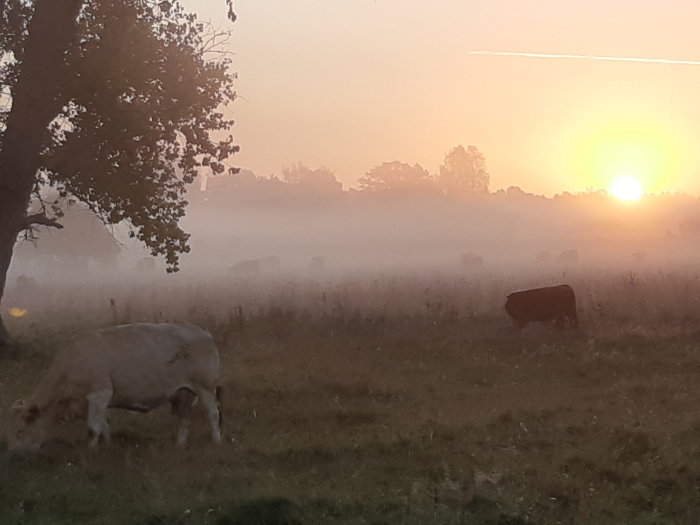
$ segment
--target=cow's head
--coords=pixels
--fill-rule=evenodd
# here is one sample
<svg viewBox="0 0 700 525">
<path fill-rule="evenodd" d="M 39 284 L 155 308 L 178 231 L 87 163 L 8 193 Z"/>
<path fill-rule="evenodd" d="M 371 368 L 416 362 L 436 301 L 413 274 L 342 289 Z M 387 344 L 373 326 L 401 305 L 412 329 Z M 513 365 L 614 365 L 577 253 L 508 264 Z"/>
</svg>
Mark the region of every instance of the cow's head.
<svg viewBox="0 0 700 525">
<path fill-rule="evenodd" d="M 29 404 L 22 400 L 17 400 L 10 409 L 10 414 L 7 439 L 9 450 L 38 450 L 42 443 L 44 435 L 43 428 L 39 421 L 41 413 L 40 408 L 34 403 Z"/>
</svg>

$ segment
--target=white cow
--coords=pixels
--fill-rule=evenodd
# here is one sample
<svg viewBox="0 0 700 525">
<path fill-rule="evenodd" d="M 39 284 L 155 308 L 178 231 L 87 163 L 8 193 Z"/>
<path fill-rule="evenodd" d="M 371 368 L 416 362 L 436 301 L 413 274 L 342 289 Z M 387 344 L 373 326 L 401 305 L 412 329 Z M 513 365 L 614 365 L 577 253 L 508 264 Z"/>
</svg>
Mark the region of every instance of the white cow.
<svg viewBox="0 0 700 525">
<path fill-rule="evenodd" d="M 192 404 L 199 398 L 208 416 L 212 437 L 215 442 L 221 441 L 220 423 L 221 417 L 220 389 L 216 386 L 219 373 L 219 357 L 217 348 L 209 332 L 191 324 L 143 324 L 123 325 L 84 333 L 56 354 L 53 362 L 28 401 L 19 400 L 11 408 L 8 441 L 8 449 L 38 449 L 58 421 L 85 417 L 91 438 L 88 445 L 95 448 L 101 435 L 108 441 L 107 409 L 111 407 L 146 412 L 169 402 L 179 419 L 177 445 L 184 445 L 187 441 Z"/>
</svg>

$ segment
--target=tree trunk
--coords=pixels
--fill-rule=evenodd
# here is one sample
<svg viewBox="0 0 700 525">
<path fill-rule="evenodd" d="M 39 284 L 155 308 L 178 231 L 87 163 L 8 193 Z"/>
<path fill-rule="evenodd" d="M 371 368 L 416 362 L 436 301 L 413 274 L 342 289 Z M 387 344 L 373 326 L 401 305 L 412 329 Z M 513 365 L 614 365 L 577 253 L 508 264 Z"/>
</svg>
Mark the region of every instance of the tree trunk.
<svg viewBox="0 0 700 525">
<path fill-rule="evenodd" d="M 3 198 L 5 196 L 0 193 L 0 300 L 2 297 L 6 282 L 6 277 L 10 264 L 14 245 L 17 237 L 18 225 L 18 216 L 21 221 L 22 214 L 17 212 L 17 205 L 13 206 Z M 9 335 L 0 315 L 0 346 L 6 345 L 9 341 Z M 26 200 L 25 205 L 19 208 L 23 212 L 26 208 Z"/>
<path fill-rule="evenodd" d="M 78 30 L 77 18 L 84 0 L 37 0 L 34 13 L 28 27 L 28 35 L 22 56 L 18 80 L 12 91 L 12 107 L 2 139 L 0 154 L 0 301 L 4 292 L 7 274 L 18 233 L 23 227 L 37 171 L 40 167 L 40 154 L 49 137 L 48 126 L 60 111 L 63 102 L 59 99 L 60 85 L 66 71 L 66 57 Z M 9 337 L 0 317 L 0 345 L 7 344 Z"/>
</svg>

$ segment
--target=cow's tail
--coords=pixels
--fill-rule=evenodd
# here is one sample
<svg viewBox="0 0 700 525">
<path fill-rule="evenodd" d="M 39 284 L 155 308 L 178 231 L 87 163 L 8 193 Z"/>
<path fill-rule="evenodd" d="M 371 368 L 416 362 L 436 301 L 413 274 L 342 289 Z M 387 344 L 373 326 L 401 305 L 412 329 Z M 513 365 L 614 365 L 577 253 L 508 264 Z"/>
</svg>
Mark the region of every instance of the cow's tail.
<svg viewBox="0 0 700 525">
<path fill-rule="evenodd" d="M 223 421 L 223 403 L 222 401 L 223 389 L 220 385 L 215 388 L 215 393 L 217 405 L 219 416 L 218 418 L 219 428 L 221 428 Z"/>
</svg>

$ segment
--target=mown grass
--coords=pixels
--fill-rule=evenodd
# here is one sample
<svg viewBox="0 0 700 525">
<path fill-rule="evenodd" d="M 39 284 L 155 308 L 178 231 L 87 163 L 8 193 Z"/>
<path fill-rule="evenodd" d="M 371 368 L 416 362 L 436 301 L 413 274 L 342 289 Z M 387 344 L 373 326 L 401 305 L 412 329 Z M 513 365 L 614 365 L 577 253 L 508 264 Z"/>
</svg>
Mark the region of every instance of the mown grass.
<svg viewBox="0 0 700 525">
<path fill-rule="evenodd" d="M 488 307 L 475 311 L 449 286 L 435 282 L 427 293 L 421 281 L 400 292 L 405 302 L 394 306 L 388 299 L 401 283 L 309 284 L 314 290 L 284 283 L 268 288 L 255 299 L 234 288 L 207 299 L 201 288 L 161 290 L 153 300 L 147 291 L 134 292 L 128 311 L 117 298 L 117 313 L 95 293 L 91 313 L 70 317 L 80 301 L 66 292 L 66 305 L 51 323 L 48 309 L 37 312 L 34 320 L 20 320 L 13 326 L 21 344 L 0 363 L 0 401 L 4 407 L 30 391 L 56 346 L 75 329 L 109 323 L 112 314 L 127 322 L 154 319 L 147 313 L 160 309 L 162 318 L 187 317 L 211 329 L 220 346 L 225 397 L 225 441 L 219 447 L 210 444 L 203 419 L 195 422 L 189 446 L 181 451 L 174 446 L 175 422 L 166 409 L 148 415 L 114 412 L 110 417 L 115 442 L 96 451 L 86 450 L 83 426 L 67 426 L 37 454 L 14 454 L 0 449 L 0 513 L 2 523 L 265 523 L 417 523 L 516 525 L 525 524 L 688 524 L 700 522 L 700 340 L 687 289 L 683 307 L 661 306 L 658 312 L 679 311 L 674 315 L 656 317 L 653 304 L 668 295 L 659 290 L 664 281 L 656 276 L 643 296 L 644 316 L 634 309 L 625 317 L 608 317 L 606 312 L 623 310 L 620 296 L 595 294 L 605 286 L 593 281 L 584 289 L 582 330 L 560 332 L 549 326 L 534 326 L 518 337 L 496 306 L 503 283 L 487 281 L 478 286 Z M 420 296 L 431 306 L 409 304 Z"/>
</svg>

